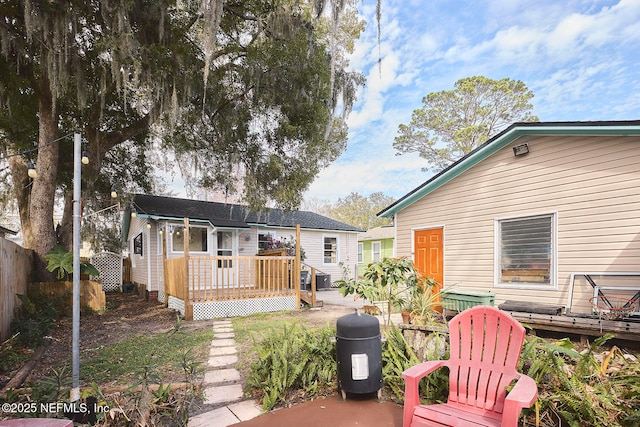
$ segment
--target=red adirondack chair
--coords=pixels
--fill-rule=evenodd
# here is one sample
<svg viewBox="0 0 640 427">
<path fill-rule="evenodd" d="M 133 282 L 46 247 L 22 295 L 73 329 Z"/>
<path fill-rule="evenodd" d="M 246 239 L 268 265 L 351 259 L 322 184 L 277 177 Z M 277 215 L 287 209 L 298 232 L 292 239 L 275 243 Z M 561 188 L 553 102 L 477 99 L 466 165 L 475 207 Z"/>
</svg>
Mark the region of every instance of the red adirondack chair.
<svg viewBox="0 0 640 427">
<path fill-rule="evenodd" d="M 405 380 L 404 427 L 433 426 L 490 426 L 517 427 L 521 409 L 531 407 L 537 396 L 537 385 L 533 379 L 523 374 L 518 373 L 516 369 L 525 335 L 525 328 L 507 313 L 490 306 L 477 306 L 459 313 L 449 322 L 450 340 L 450 359 L 440 361 L 428 361 L 407 369 L 402 375 Z M 420 403 L 418 387 L 419 380 L 439 367 L 448 367 L 450 389 L 447 403 L 442 404 L 424 405 Z M 515 380 L 517 381 L 508 394 L 506 389 Z"/>
</svg>

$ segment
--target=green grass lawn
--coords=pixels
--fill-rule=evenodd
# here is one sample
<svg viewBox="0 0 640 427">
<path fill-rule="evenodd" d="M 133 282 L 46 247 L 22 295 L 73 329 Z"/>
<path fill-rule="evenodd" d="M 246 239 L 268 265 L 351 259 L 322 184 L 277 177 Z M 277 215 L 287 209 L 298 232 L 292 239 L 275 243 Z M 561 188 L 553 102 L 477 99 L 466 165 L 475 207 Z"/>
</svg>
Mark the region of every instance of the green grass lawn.
<svg viewBox="0 0 640 427">
<path fill-rule="evenodd" d="M 110 383 L 115 384 L 130 384 L 145 375 L 149 375 L 153 380 L 167 383 L 184 381 L 184 374 L 182 366 L 184 355 L 189 352 L 188 359 L 205 362 L 207 357 L 214 334 L 213 329 L 207 329 L 190 332 L 172 332 L 150 335 L 136 335 L 129 337 L 125 340 L 97 350 L 93 357 L 81 363 L 81 378 L 85 381 L 100 384 Z"/>
</svg>

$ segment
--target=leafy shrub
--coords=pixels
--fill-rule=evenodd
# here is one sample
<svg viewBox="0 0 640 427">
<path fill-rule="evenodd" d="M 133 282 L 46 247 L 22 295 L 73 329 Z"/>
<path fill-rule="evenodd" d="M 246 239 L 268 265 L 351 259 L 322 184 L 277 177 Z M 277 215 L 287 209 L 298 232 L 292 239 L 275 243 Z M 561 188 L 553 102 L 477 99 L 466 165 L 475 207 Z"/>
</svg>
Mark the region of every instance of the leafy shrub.
<svg viewBox="0 0 640 427">
<path fill-rule="evenodd" d="M 17 295 L 22 303 L 17 309 L 13 320 L 11 326 L 12 333 L 18 333 L 17 340 L 22 344 L 31 347 L 36 347 L 44 343 L 45 337 L 54 325 L 54 321 L 58 318 L 58 313 L 55 305 L 55 301 L 47 301 L 43 295 L 35 295 L 30 298 L 25 295 Z"/>
<path fill-rule="evenodd" d="M 404 401 L 404 380 L 401 375 L 403 371 L 419 363 L 419 360 L 399 329 L 392 324 L 385 332 L 387 340 L 383 345 L 382 359 L 383 371 L 383 383 L 389 387 L 399 401 Z M 439 369 L 430 375 L 426 376 L 420 383 L 420 395 L 428 401 L 433 402 L 446 397 L 449 391 L 448 380 L 448 369 Z M 443 357 L 448 359 L 448 354 Z"/>
<path fill-rule="evenodd" d="M 335 345 L 330 341 L 335 332 L 327 326 L 321 329 L 310 330 L 296 323 L 284 325 L 282 329 L 272 330 L 262 336 L 261 342 L 257 343 L 254 336 L 254 349 L 257 353 L 259 360 L 251 365 L 246 382 L 248 389 L 253 392 L 263 393 L 263 408 L 270 411 L 278 402 L 285 403 L 292 394 L 297 393 L 307 397 L 316 395 L 324 388 L 335 383 L 337 366 L 335 356 Z"/>
<path fill-rule="evenodd" d="M 73 253 L 60 246 L 57 246 L 44 256 L 48 263 L 47 268 L 48 271 L 53 272 L 57 270 L 57 278 L 59 279 L 69 280 L 69 278 L 73 272 Z M 80 262 L 80 273 L 92 276 L 99 276 L 99 272 L 93 265 L 88 262 Z"/>
<path fill-rule="evenodd" d="M 534 378 L 538 385 L 537 418 L 541 420 L 541 425 L 596 426 L 610 425 L 637 426 L 640 412 L 640 368 L 635 357 L 635 363 L 629 362 L 624 356 L 623 352 L 615 346 L 608 350 L 600 349 L 612 336 L 606 335 L 595 340 L 585 350 L 578 352 L 572 342 L 567 338 L 551 342 L 538 337 L 528 337 L 521 356 L 522 372 Z"/>
<path fill-rule="evenodd" d="M 17 349 L 15 345 L 17 341 L 17 336 L 19 335 L 14 335 L 5 341 L 0 343 L 0 372 L 6 372 L 12 369 L 22 361 L 26 358 L 29 358 L 24 353 Z"/>
</svg>

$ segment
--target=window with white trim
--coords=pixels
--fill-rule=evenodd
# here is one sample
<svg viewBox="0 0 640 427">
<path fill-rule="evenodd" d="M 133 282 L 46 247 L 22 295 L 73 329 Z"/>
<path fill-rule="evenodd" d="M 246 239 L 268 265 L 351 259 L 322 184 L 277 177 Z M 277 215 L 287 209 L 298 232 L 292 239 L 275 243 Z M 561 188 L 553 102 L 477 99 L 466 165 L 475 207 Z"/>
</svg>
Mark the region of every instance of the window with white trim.
<svg viewBox="0 0 640 427">
<path fill-rule="evenodd" d="M 357 259 L 358 264 L 362 264 L 364 263 L 363 244 L 362 242 L 359 242 L 357 246 L 357 251 L 358 261 Z"/>
<path fill-rule="evenodd" d="M 376 242 L 371 242 L 371 246 L 372 256 L 371 260 L 372 262 L 376 262 L 381 260 L 381 242 L 379 241 L 374 241 Z"/>
<path fill-rule="evenodd" d="M 208 252 L 208 229 L 205 227 L 189 226 L 189 252 L 197 252 L 204 253 Z M 184 252 L 184 234 L 185 229 L 184 226 L 174 226 L 171 236 L 172 248 L 172 252 Z"/>
<path fill-rule="evenodd" d="M 323 239 L 323 264 L 338 264 L 338 236 L 325 236 Z"/>
<path fill-rule="evenodd" d="M 274 243 L 275 239 L 275 233 L 270 231 L 258 231 L 258 251 L 265 250 L 273 248 Z"/>
<path fill-rule="evenodd" d="M 555 214 L 548 214 L 525 217 L 496 220 L 497 251 L 496 249 L 497 279 L 499 285 L 518 287 L 524 285 L 546 287 L 554 285 L 553 280 L 555 268 L 554 264 L 555 220 Z"/>
</svg>

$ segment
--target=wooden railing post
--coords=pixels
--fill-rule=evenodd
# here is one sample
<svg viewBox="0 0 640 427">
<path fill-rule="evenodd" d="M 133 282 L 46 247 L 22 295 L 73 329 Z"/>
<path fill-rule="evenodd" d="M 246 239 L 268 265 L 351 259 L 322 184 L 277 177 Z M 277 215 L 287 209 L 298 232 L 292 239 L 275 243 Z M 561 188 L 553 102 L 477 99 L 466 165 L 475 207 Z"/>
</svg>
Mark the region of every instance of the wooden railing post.
<svg viewBox="0 0 640 427">
<path fill-rule="evenodd" d="M 296 224 L 296 250 L 294 266 L 293 271 L 293 282 L 295 287 L 296 293 L 296 309 L 299 310 L 301 305 L 301 279 L 300 274 L 301 252 L 300 229 L 300 224 Z"/>
<path fill-rule="evenodd" d="M 184 284 L 183 282 L 184 290 L 184 297 L 185 319 L 189 321 L 193 320 L 193 308 L 189 290 L 190 277 L 189 258 L 189 219 L 184 217 L 184 232 L 183 236 L 184 240 L 184 247 L 183 245 L 185 267 L 184 270 Z"/>
<path fill-rule="evenodd" d="M 314 307 L 316 306 L 316 290 L 317 286 L 316 279 L 316 270 L 313 266 L 310 273 L 311 275 L 311 290 L 312 294 L 311 299 L 311 306 Z"/>
<path fill-rule="evenodd" d="M 164 298 L 164 306 L 167 307 L 169 300 L 169 280 L 170 280 L 167 263 L 167 247 L 166 242 L 167 238 L 166 233 L 166 227 L 165 230 L 160 232 L 162 233 L 160 234 L 162 241 L 162 256 L 163 276 Z"/>
</svg>

